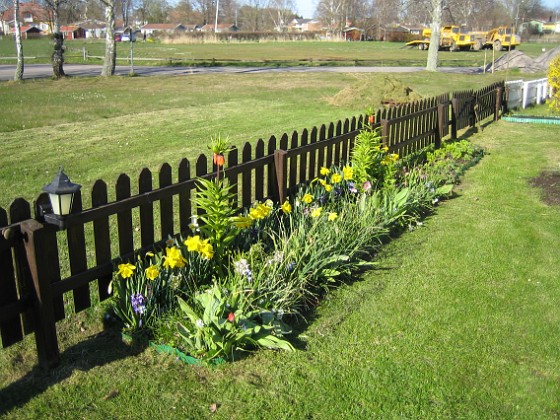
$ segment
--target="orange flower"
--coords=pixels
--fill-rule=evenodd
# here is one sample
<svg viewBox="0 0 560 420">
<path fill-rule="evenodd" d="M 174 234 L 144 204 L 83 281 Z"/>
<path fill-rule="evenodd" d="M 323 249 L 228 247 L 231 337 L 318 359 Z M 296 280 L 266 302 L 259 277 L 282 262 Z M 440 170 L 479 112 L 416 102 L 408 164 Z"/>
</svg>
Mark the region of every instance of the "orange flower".
<svg viewBox="0 0 560 420">
<path fill-rule="evenodd" d="M 223 154 L 218 154 L 214 153 L 213 156 L 213 161 L 218 167 L 222 167 L 225 163 L 225 158 Z"/>
<path fill-rule="evenodd" d="M 369 118 L 369 122 L 370 124 L 374 124 L 375 122 L 375 117 L 374 115 L 370 115 Z"/>
</svg>

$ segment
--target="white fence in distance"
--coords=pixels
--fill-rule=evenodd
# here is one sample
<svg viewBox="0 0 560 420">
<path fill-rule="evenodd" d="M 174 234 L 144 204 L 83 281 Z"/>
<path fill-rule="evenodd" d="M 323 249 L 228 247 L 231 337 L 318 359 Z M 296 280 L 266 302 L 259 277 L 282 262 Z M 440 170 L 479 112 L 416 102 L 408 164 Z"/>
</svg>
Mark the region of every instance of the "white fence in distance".
<svg viewBox="0 0 560 420">
<path fill-rule="evenodd" d="M 506 82 L 506 91 L 507 105 L 508 109 L 514 109 L 520 107 L 524 109 L 530 105 L 542 104 L 552 93 L 548 85 L 548 78 L 543 78 L 541 79 L 527 81 L 519 80 Z"/>
</svg>

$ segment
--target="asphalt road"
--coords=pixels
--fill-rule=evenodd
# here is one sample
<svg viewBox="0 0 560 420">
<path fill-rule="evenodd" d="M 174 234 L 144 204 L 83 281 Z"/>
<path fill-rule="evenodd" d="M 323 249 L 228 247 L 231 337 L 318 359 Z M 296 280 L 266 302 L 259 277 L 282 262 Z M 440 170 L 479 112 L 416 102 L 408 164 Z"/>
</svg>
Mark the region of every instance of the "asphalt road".
<svg viewBox="0 0 560 420">
<path fill-rule="evenodd" d="M 139 76 L 183 76 L 197 74 L 242 74 L 265 73 L 296 73 L 319 72 L 354 73 L 364 73 L 387 72 L 394 73 L 417 72 L 423 71 L 425 67 L 306 67 L 302 66 L 296 67 L 189 67 L 164 66 L 134 66 L 134 73 Z M 64 71 L 69 76 L 100 76 L 102 65 L 64 64 Z M 52 66 L 48 64 L 29 64 L 24 66 L 24 79 L 50 78 L 52 74 Z M 467 67 L 440 67 L 439 71 L 451 73 L 477 74 L 482 72 L 481 68 Z M 13 80 L 15 72 L 15 65 L 0 65 L 0 80 Z M 130 66 L 116 66 L 116 75 L 128 75 L 130 71 Z"/>
</svg>

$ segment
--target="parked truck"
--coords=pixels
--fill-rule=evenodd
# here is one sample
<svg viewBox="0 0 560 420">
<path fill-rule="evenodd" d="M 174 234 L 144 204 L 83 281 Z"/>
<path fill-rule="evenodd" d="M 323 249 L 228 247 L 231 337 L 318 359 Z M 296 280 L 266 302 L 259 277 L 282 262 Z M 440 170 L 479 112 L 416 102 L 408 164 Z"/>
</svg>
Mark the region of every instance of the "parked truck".
<svg viewBox="0 0 560 420">
<path fill-rule="evenodd" d="M 494 28 L 486 32 L 472 32 L 473 40 L 473 50 L 490 49 L 494 49 L 495 51 L 508 50 L 514 50 L 521 43 L 519 35 L 515 33 L 512 27 L 500 26 L 501 27 Z"/>
<path fill-rule="evenodd" d="M 451 25 L 441 27 L 440 36 L 440 44 L 439 49 L 443 50 L 456 51 L 462 50 L 467 51 L 472 48 L 474 41 L 473 35 L 464 27 Z M 431 33 L 431 28 L 427 28 L 422 31 L 422 39 L 414 40 L 407 43 L 406 46 L 416 47 L 421 50 L 428 49 L 430 43 Z"/>
</svg>

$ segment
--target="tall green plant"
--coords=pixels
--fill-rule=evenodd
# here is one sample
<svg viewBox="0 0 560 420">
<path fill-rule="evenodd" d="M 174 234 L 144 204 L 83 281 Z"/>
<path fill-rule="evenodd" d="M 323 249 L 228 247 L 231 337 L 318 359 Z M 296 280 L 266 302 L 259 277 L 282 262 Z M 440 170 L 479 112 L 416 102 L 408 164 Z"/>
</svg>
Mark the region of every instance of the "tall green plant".
<svg viewBox="0 0 560 420">
<path fill-rule="evenodd" d="M 203 210 L 203 214 L 199 216 L 203 223 L 200 227 L 200 232 L 208 239 L 213 246 L 213 259 L 215 268 L 220 275 L 224 275 L 226 271 L 226 266 L 228 262 L 228 248 L 239 232 L 232 219 L 235 214 L 235 210 L 232 205 L 234 196 L 231 190 L 232 186 L 225 185 L 225 180 L 214 180 L 198 179 L 198 189 L 194 201 L 198 208 Z"/>
<path fill-rule="evenodd" d="M 354 146 L 351 156 L 355 179 L 358 185 L 362 187 L 366 185 L 376 188 L 392 185 L 395 172 L 395 163 L 398 159 L 398 155 L 389 153 L 389 149 L 382 144 L 379 129 L 373 129 L 368 127 L 361 131 L 356 137 Z"/>
<path fill-rule="evenodd" d="M 269 311 L 262 311 L 255 304 L 252 290 L 248 287 L 243 280 L 237 277 L 234 281 L 223 285 L 215 284 L 210 288 L 197 294 L 192 305 L 182 299 L 178 298 L 181 311 L 185 317 L 184 321 L 178 324 L 178 331 L 181 338 L 181 344 L 193 355 L 208 361 L 217 358 L 233 359 L 235 350 L 251 347 L 261 347 L 274 349 L 295 350 L 289 342 L 274 334 L 277 330 L 274 322 L 275 318 Z"/>
</svg>

